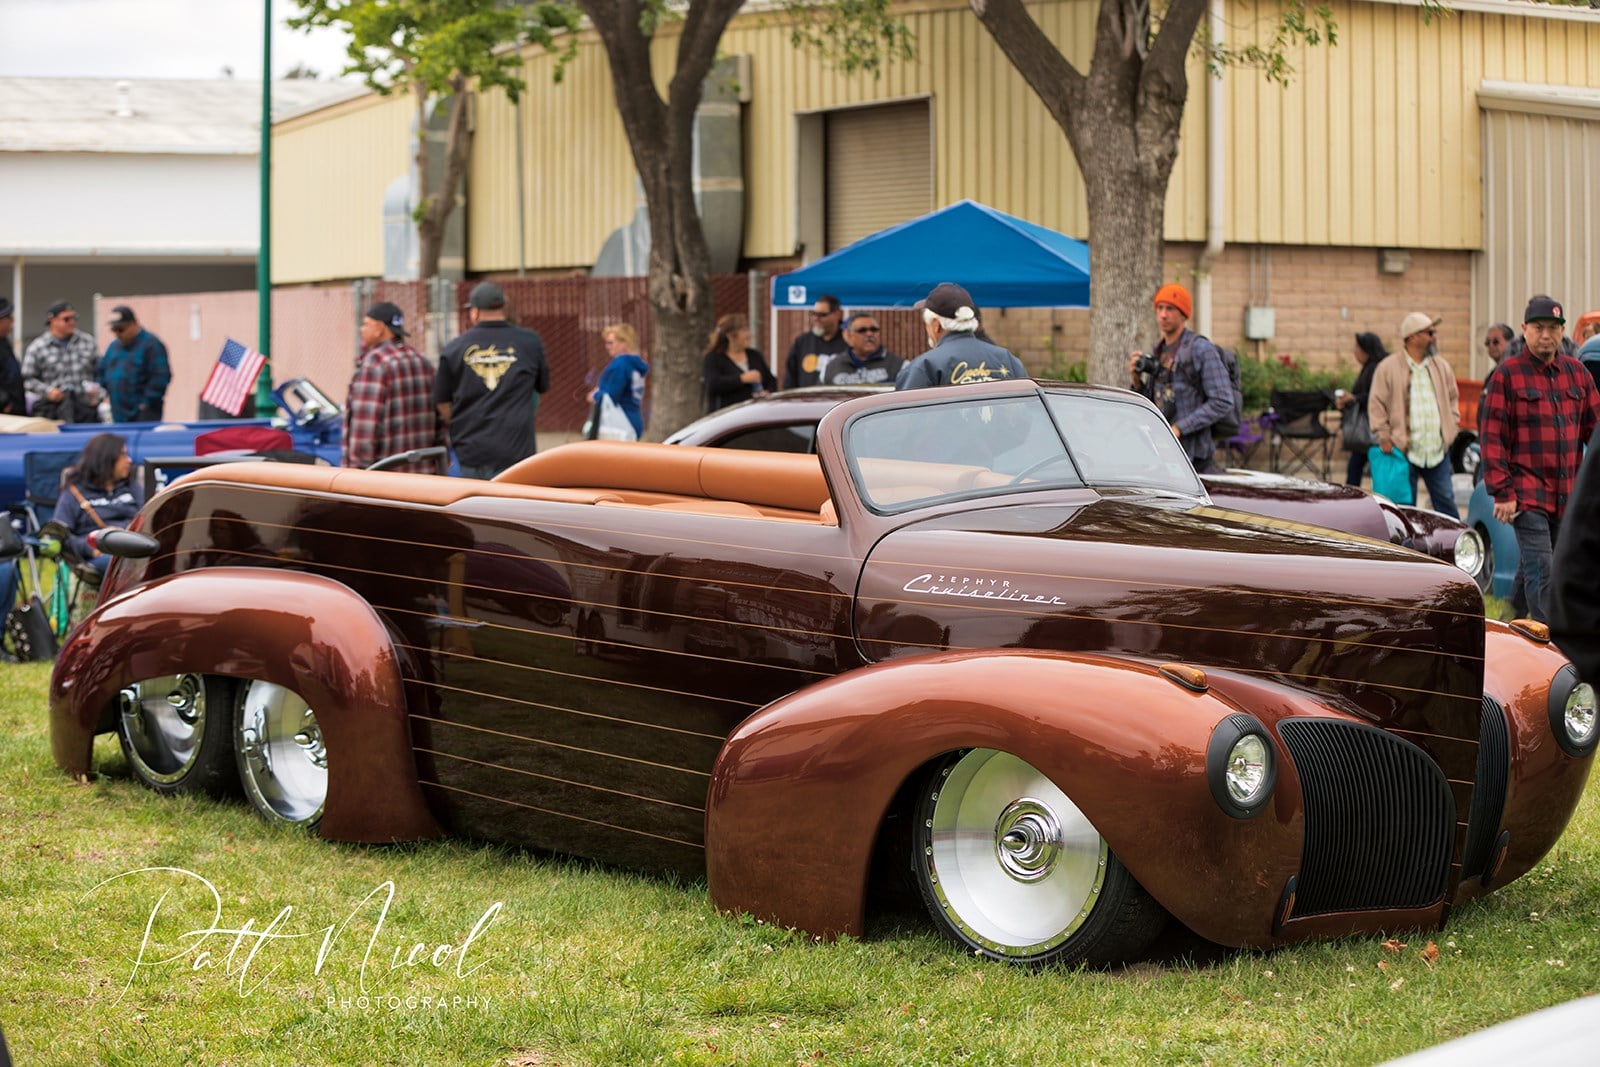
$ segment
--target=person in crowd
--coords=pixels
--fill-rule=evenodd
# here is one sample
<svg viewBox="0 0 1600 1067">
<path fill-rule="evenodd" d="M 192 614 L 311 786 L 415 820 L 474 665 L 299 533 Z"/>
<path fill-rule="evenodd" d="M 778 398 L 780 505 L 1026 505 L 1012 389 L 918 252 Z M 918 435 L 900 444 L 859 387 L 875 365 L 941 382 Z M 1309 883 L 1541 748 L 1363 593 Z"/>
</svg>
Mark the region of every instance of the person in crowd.
<svg viewBox="0 0 1600 1067">
<path fill-rule="evenodd" d="M 159 421 L 163 418 L 165 393 L 172 377 L 166 347 L 159 337 L 142 327 L 131 308 L 125 305 L 114 306 L 108 326 L 115 336 L 100 359 L 99 380 L 109 398 L 112 422 Z"/>
<path fill-rule="evenodd" d="M 432 402 L 433 369 L 429 361 L 407 343 L 403 313 L 395 304 L 386 301 L 372 304 L 359 324 L 362 350 L 347 398 L 343 442 L 343 466 L 363 468 L 391 455 L 444 443 L 439 419 Z M 431 474 L 437 466 L 420 460 L 395 469 Z"/>
<path fill-rule="evenodd" d="M 602 371 L 596 387 L 590 396 L 591 402 L 601 395 L 609 396 L 627 417 L 633 428 L 636 436 L 642 436 L 644 427 L 642 403 L 649 366 L 648 361 L 639 350 L 636 331 L 628 323 L 616 323 L 604 327 L 601 334 L 603 344 L 611 358 Z"/>
<path fill-rule="evenodd" d="M 831 294 L 823 294 L 817 298 L 810 313 L 812 323 L 810 329 L 798 335 L 791 344 L 784 366 L 782 387 L 786 389 L 821 384 L 827 365 L 832 359 L 849 351 L 847 339 L 840 330 L 844 313 L 838 298 Z"/>
<path fill-rule="evenodd" d="M 1503 359 L 1507 349 L 1511 344 L 1515 336 L 1514 332 L 1509 324 L 1497 323 L 1488 328 L 1485 337 L 1484 345 L 1493 366 L 1497 366 Z"/>
<path fill-rule="evenodd" d="M 945 282 L 938 285 L 919 304 L 931 350 L 904 367 L 896 379 L 896 389 L 909 389 L 1005 380 L 1030 377 L 1022 362 L 1011 352 L 980 337 L 981 325 L 975 303 L 966 289 L 956 283 Z"/>
<path fill-rule="evenodd" d="M 1186 327 L 1192 312 L 1192 299 L 1186 287 L 1170 282 L 1159 289 L 1153 299 L 1160 339 L 1150 355 L 1156 366 L 1151 369 L 1143 353 L 1133 352 L 1128 360 L 1131 388 L 1150 399 L 1164 414 L 1197 472 L 1217 471 L 1212 425 L 1234 412 L 1233 387 L 1225 364 L 1212 342 Z"/>
<path fill-rule="evenodd" d="M 823 383 L 831 385 L 851 385 L 895 382 L 904 364 L 902 358 L 883 347 L 881 327 L 874 316 L 864 313 L 858 313 L 850 318 L 843 331 L 849 346 L 848 355 L 831 359 L 823 375 Z"/>
<path fill-rule="evenodd" d="M 103 576 L 112 558 L 91 547 L 87 537 L 97 529 L 126 527 L 144 504 L 143 488 L 132 476 L 133 465 L 122 436 L 112 433 L 99 433 L 90 437 L 57 500 L 52 521 L 64 528 L 67 548 Z"/>
<path fill-rule="evenodd" d="M 738 314 L 728 314 L 718 320 L 710 339 L 710 345 L 703 359 L 703 375 L 707 413 L 776 390 L 776 382 L 761 353 L 748 345 L 751 337 L 746 316 Z"/>
<path fill-rule="evenodd" d="M 1524 314 L 1523 351 L 1507 356 L 1499 371 L 1488 380 L 1481 400 L 1483 433 L 1480 445 L 1485 488 L 1494 503 L 1495 518 L 1513 526 L 1520 555 L 1519 570 L 1531 618 L 1543 622 L 1549 619 L 1552 554 L 1566 514 L 1584 448 L 1600 419 L 1600 392 L 1582 364 L 1560 351 L 1565 322 L 1563 306 L 1545 294 L 1532 297 Z"/>
<path fill-rule="evenodd" d="M 1452 368 L 1438 353 L 1437 328 L 1442 319 L 1420 312 L 1407 313 L 1401 324 L 1404 358 L 1384 359 L 1374 374 L 1368 408 L 1372 436 L 1385 455 L 1399 448 L 1410 463 L 1410 479 L 1413 491 L 1419 478 L 1427 485 L 1432 509 L 1459 519 L 1452 482 L 1449 447 L 1458 434 L 1458 387 Z"/>
<path fill-rule="evenodd" d="M 32 415 L 78 423 L 99 421 L 98 404 L 100 398 L 97 377 L 98 364 L 97 347 L 92 336 L 77 329 L 78 316 L 74 307 L 68 300 L 57 300 L 48 307 L 46 321 L 47 328 L 26 347 L 22 363 L 25 390 L 35 396 Z"/>
<path fill-rule="evenodd" d="M 489 479 L 537 451 L 535 420 L 539 399 L 550 387 L 549 365 L 540 335 L 508 321 L 506 296 L 498 283 L 479 282 L 470 292 L 468 310 L 471 326 L 442 350 L 434 390 L 437 411 L 448 427 L 450 441 L 464 477 Z"/>
<path fill-rule="evenodd" d="M 1548 604 L 1552 640 L 1576 667 L 1581 680 L 1600 687 L 1600 567 L 1595 564 L 1600 558 L 1600 448 L 1591 446 L 1583 459 L 1554 548 Z"/>
<path fill-rule="evenodd" d="M 1370 332 L 1357 332 L 1355 336 L 1355 357 L 1359 371 L 1350 391 L 1337 396 L 1336 405 L 1343 413 L 1342 417 L 1348 419 L 1368 412 L 1368 401 L 1374 375 L 1380 362 L 1389 355 L 1378 335 Z M 1364 477 L 1367 460 L 1366 447 L 1351 448 L 1347 468 L 1347 485 L 1360 486 Z"/>
<path fill-rule="evenodd" d="M 25 415 L 27 411 L 26 395 L 20 364 L 16 357 L 11 337 L 15 323 L 14 306 L 9 298 L 0 295 L 0 414 Z"/>
</svg>

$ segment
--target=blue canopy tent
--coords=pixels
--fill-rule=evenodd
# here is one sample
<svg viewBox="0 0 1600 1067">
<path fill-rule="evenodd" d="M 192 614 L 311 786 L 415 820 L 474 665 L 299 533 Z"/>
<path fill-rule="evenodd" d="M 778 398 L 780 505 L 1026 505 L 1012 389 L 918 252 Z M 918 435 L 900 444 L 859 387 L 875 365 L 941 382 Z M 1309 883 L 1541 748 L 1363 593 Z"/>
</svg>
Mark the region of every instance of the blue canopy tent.
<svg viewBox="0 0 1600 1067">
<path fill-rule="evenodd" d="M 831 293 L 851 308 L 910 307 L 941 281 L 963 284 L 980 307 L 1088 307 L 1090 301 L 1088 244 L 971 200 L 963 200 L 944 208 L 869 236 L 797 270 L 772 277 L 772 306 L 775 311 L 809 308 L 819 294 Z"/>
</svg>

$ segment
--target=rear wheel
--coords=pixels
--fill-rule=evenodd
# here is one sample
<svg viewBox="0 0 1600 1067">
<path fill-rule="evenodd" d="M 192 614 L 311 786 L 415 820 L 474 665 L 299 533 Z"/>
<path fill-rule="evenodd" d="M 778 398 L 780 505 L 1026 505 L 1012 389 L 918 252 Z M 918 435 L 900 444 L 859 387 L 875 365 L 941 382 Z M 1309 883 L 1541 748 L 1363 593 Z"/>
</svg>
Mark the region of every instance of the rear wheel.
<svg viewBox="0 0 1600 1067">
<path fill-rule="evenodd" d="M 327 759 L 315 713 L 300 696 L 280 686 L 262 681 L 245 682 L 238 703 L 233 735 L 238 772 L 246 796 L 258 813 L 269 822 L 314 826 L 321 818 L 327 790 Z"/>
<path fill-rule="evenodd" d="M 44 607 L 38 597 L 31 597 L 25 601 L 14 605 L 5 617 L 3 640 L 5 652 L 18 661 L 47 661 L 54 658 L 58 650 L 57 641 Z"/>
<path fill-rule="evenodd" d="M 156 792 L 223 794 L 237 789 L 229 738 L 232 683 L 222 677 L 184 674 L 147 679 L 124 688 L 119 696 L 118 739 L 135 778 Z"/>
<path fill-rule="evenodd" d="M 922 785 L 912 861 L 923 900 L 940 931 L 982 956 L 1017 963 L 1107 964 L 1127 960 L 1145 951 L 1164 925 L 1166 914 L 1130 875 L 1095 828 L 1063 791 L 1035 768 L 1013 755 L 988 748 L 955 753 L 934 766 Z"/>
</svg>

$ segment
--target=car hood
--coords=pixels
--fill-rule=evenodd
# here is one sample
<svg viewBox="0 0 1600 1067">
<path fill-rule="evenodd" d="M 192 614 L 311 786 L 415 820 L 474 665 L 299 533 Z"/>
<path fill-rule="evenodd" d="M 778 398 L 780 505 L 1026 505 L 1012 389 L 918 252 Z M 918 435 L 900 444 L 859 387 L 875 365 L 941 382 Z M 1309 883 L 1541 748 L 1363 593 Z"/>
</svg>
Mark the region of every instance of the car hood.
<svg viewBox="0 0 1600 1067">
<path fill-rule="evenodd" d="M 858 643 L 870 661 L 946 648 L 1089 649 L 1246 674 L 1339 697 L 1342 705 L 1389 725 L 1400 715 L 1418 730 L 1477 739 L 1484 639 L 1482 604 L 1477 588 L 1458 568 L 1375 540 L 1202 505 L 1157 505 L 1138 497 L 1086 494 L 1084 504 L 1026 504 L 938 515 L 897 528 L 879 540 L 863 566 L 854 618 Z"/>
<path fill-rule="evenodd" d="M 1226 473 L 1202 475 L 1201 479 L 1214 503 L 1222 507 L 1339 529 L 1382 540 L 1392 540 L 1394 535 L 1377 499 L 1356 487 L 1289 477 L 1271 473 L 1229 469 Z"/>
</svg>

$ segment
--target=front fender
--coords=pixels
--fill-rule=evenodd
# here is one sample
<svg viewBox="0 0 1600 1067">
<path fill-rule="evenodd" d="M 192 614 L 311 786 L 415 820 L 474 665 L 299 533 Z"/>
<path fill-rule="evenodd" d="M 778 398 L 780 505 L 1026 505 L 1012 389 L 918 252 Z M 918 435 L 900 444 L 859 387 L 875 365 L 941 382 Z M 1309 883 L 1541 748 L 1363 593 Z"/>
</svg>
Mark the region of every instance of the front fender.
<svg viewBox="0 0 1600 1067">
<path fill-rule="evenodd" d="M 927 761 L 958 748 L 983 747 L 1012 752 L 1040 769 L 1071 797 L 1147 891 L 1183 923 L 1209 939 L 1236 945 L 1269 943 L 1282 888 L 1299 865 L 1302 831 L 1298 785 L 1279 746 L 1280 778 L 1274 798 L 1254 819 L 1235 820 L 1212 799 L 1205 775 L 1206 745 L 1217 722 L 1241 708 L 1215 691 L 1196 693 L 1161 676 L 1153 665 L 1099 656 L 1008 650 L 935 654 L 868 666 L 781 699 L 748 720 L 729 738 L 713 769 L 706 823 L 708 884 L 715 905 L 824 935 L 861 933 L 870 858 L 879 827 L 900 785 Z"/>
<path fill-rule="evenodd" d="M 381 620 L 368 604 L 346 586 L 323 577 L 292 572 L 220 567 L 182 573 L 154 581 L 103 603 L 72 634 L 60 653 L 52 677 L 50 703 L 52 750 L 58 766 L 73 776 L 89 773 L 93 738 L 102 727 L 102 715 L 124 686 L 143 679 L 189 672 L 267 681 L 299 693 L 316 712 L 329 756 L 330 772 L 321 833 L 332 839 L 373 842 L 443 836 L 422 796 L 410 743 L 407 706 L 397 656 Z"/>
</svg>

